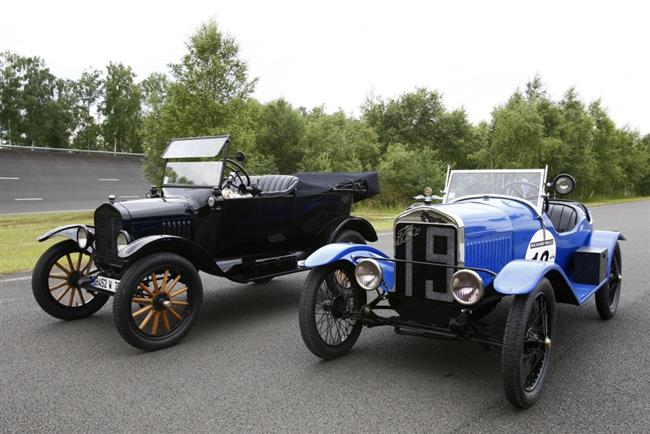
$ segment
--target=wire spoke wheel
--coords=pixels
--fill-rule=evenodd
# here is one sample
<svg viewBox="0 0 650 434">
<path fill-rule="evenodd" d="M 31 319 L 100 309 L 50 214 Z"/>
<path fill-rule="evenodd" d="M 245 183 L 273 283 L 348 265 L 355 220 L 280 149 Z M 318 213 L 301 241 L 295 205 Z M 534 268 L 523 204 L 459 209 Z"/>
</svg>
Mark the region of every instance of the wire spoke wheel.
<svg viewBox="0 0 650 434">
<path fill-rule="evenodd" d="M 547 373 L 550 369 L 552 344 L 555 330 L 555 298 L 553 289 L 548 279 L 544 278 L 530 294 L 515 295 L 508 317 L 504 334 L 502 354 L 502 372 L 506 396 L 510 403 L 521 408 L 528 408 L 540 398 Z"/>
<path fill-rule="evenodd" d="M 363 324 L 359 321 L 350 317 L 350 313 L 358 313 L 366 300 L 366 293 L 356 283 L 353 276 L 353 268 L 351 264 L 343 262 L 313 270 L 308 276 L 301 298 L 299 314 L 301 333 L 306 344 L 313 353 L 322 358 L 328 360 L 339 357 L 348 352 L 358 338 Z"/>
<path fill-rule="evenodd" d="M 131 316 L 135 326 L 142 333 L 148 336 L 159 336 L 172 332 L 182 324 L 188 317 L 186 309 L 190 304 L 190 299 L 188 295 L 188 287 L 183 280 L 183 276 L 174 269 L 166 268 L 154 271 L 140 282 L 131 297 Z"/>
<path fill-rule="evenodd" d="M 544 293 L 539 293 L 533 305 L 533 309 L 529 321 L 525 339 L 523 343 L 523 349 L 521 361 L 522 365 L 521 372 L 525 390 L 529 392 L 533 390 L 537 385 L 544 367 L 548 354 L 546 342 L 550 342 L 548 323 L 548 312 L 546 299 Z"/>
<path fill-rule="evenodd" d="M 602 286 L 596 293 L 595 300 L 598 313 L 603 320 L 608 320 L 614 317 L 617 311 L 621 294 L 622 280 L 622 261 L 620 247 L 618 243 L 615 246 L 610 265 L 610 271 L 608 283 Z"/>
</svg>

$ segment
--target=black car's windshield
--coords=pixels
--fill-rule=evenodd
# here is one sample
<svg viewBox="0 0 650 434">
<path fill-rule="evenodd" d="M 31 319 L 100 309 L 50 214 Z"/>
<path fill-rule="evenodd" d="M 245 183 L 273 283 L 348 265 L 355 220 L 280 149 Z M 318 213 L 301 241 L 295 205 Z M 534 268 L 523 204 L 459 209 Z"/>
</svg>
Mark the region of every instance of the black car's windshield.
<svg viewBox="0 0 650 434">
<path fill-rule="evenodd" d="M 187 162 L 167 162 L 163 180 L 163 185 L 208 187 L 219 186 L 222 168 L 222 161 L 209 161 Z"/>
</svg>

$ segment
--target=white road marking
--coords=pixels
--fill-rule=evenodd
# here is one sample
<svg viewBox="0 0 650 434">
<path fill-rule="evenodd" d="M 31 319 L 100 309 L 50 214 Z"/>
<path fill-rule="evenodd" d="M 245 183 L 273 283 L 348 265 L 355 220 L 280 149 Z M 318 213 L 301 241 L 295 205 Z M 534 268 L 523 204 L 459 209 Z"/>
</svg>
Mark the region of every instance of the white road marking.
<svg viewBox="0 0 650 434">
<path fill-rule="evenodd" d="M 0 283 L 4 283 L 18 281 L 27 280 L 31 279 L 32 276 L 30 275 L 26 276 L 4 279 L 0 280 Z"/>
<path fill-rule="evenodd" d="M 101 178 L 97 180 L 101 182 L 116 182 L 120 181 L 120 179 L 114 178 Z"/>
<path fill-rule="evenodd" d="M 378 236 L 379 237 L 391 235 L 394 233 L 390 232 L 385 232 L 383 233 L 379 233 Z"/>
<path fill-rule="evenodd" d="M 121 198 L 138 198 L 141 196 L 137 195 L 126 195 L 122 196 L 118 196 Z"/>
<path fill-rule="evenodd" d="M 0 177 L 0 180 L 20 180 L 20 178 L 18 177 Z"/>
<path fill-rule="evenodd" d="M 42 198 L 16 198 L 13 200 L 18 201 L 40 201 L 44 199 Z"/>
</svg>

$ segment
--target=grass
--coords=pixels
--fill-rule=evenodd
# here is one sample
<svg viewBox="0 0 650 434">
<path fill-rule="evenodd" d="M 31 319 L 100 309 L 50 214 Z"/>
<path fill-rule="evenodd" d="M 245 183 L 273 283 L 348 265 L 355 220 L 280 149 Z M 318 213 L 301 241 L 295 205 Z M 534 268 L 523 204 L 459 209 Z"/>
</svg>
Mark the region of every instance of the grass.
<svg viewBox="0 0 650 434">
<path fill-rule="evenodd" d="M 42 213 L 11 215 L 0 215 L 0 274 L 5 274 L 31 270 L 42 253 L 51 245 L 63 239 L 56 237 L 44 242 L 37 242 L 38 236 L 57 226 L 75 223 L 81 223 L 92 224 L 92 210 L 82 212 Z"/>
<path fill-rule="evenodd" d="M 42 253 L 51 245 L 62 239 L 57 237 L 41 243 L 35 239 L 40 235 L 57 226 L 75 223 L 92 223 L 92 211 L 83 211 L 81 212 L 66 212 L 11 215 L 0 215 L 0 275 L 31 270 Z M 378 233 L 391 231 L 394 217 L 405 209 L 405 207 L 380 207 L 375 205 L 369 206 L 363 203 L 354 207 L 353 214 L 368 219 L 373 225 Z M 623 203 L 650 199 L 650 196 L 630 198 L 601 199 L 585 203 L 589 206 L 596 206 Z"/>
</svg>

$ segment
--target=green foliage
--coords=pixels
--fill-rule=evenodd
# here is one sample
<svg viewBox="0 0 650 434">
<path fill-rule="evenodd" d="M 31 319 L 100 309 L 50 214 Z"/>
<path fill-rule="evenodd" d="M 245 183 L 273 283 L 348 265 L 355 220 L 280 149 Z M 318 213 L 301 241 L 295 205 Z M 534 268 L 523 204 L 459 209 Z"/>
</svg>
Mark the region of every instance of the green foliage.
<svg viewBox="0 0 650 434">
<path fill-rule="evenodd" d="M 101 111 L 105 119 L 103 123 L 103 135 L 109 149 L 126 152 L 141 152 L 142 148 L 139 136 L 141 117 L 142 94 L 140 88 L 135 82 L 135 75 L 130 67 L 120 64 L 109 63 L 107 67 L 107 76 L 105 86 L 105 98 L 101 107 Z"/>
<path fill-rule="evenodd" d="M 344 113 L 340 111 L 330 115 L 324 113 L 322 108 L 316 108 L 305 115 L 306 121 L 306 126 L 301 148 L 305 154 L 299 168 L 304 171 L 331 171 L 338 172 L 371 170 L 376 168 L 380 153 L 375 132 L 362 121 L 347 117 Z"/>
<path fill-rule="evenodd" d="M 574 175 L 578 183 L 575 197 L 582 199 L 650 194 L 650 134 L 643 137 L 636 131 L 617 127 L 600 101 L 584 102 L 572 88 L 558 101 L 549 96 L 539 75 L 492 110 L 491 119 L 473 126 L 463 109 L 447 110 L 439 92 L 421 87 L 390 99 L 371 97 L 362 105 L 359 119 L 339 111 L 328 115 L 323 108 L 295 108 L 283 98 L 264 103 L 251 98 L 257 79 L 249 77 L 247 65 L 240 57 L 236 40 L 220 31 L 214 20 L 201 25 L 188 40 L 186 54 L 170 67 L 169 74 L 154 73 L 139 83 L 130 67 L 110 62 L 105 75 L 99 71 L 85 71 L 78 80 L 63 80 L 52 75 L 42 59 L 5 52 L 0 54 L 0 139 L 14 144 L 145 152 L 145 176 L 154 183 L 160 182 L 162 167 L 160 155 L 171 138 L 223 134 L 230 134 L 233 146 L 230 152 L 241 151 L 247 153 L 246 168 L 254 174 L 306 171 L 380 171 L 383 193 L 373 202 L 399 206 L 426 187 L 442 188 L 447 163 L 456 168 L 516 168 L 549 166 L 549 176 L 565 171 Z"/>
<path fill-rule="evenodd" d="M 421 194 L 425 187 L 430 187 L 436 192 L 444 188 L 446 167 L 437 157 L 437 151 L 427 148 L 420 151 L 411 149 L 406 145 L 397 143 L 389 145 L 379 166 L 380 179 L 383 191 L 382 195 L 385 203 L 391 205 L 408 202 L 413 195 Z"/>
</svg>

